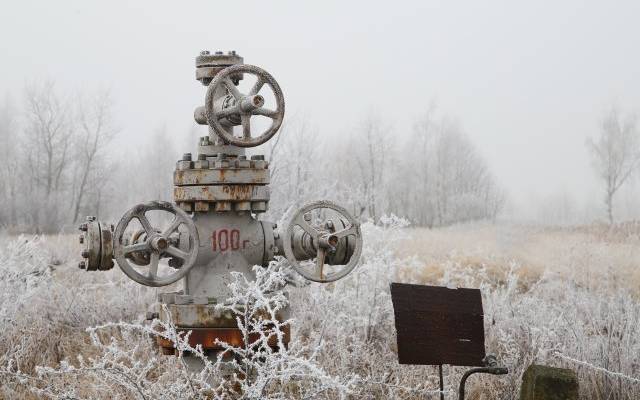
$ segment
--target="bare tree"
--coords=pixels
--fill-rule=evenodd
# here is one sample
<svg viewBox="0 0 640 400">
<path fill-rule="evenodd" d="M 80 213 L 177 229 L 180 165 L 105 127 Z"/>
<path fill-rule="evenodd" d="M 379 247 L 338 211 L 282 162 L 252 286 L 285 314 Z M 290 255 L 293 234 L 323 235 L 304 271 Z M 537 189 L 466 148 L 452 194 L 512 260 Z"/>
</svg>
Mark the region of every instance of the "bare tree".
<svg viewBox="0 0 640 400">
<path fill-rule="evenodd" d="M 38 228 L 51 229 L 59 222 L 58 206 L 67 200 L 64 195 L 65 188 L 63 184 L 68 174 L 71 164 L 70 146 L 75 127 L 73 123 L 72 112 L 69 102 L 61 98 L 55 91 L 55 85 L 51 80 L 44 83 L 27 87 L 25 91 L 25 134 L 26 141 L 22 144 L 25 154 L 26 168 L 30 178 L 29 194 L 32 204 L 28 207 L 32 216 L 32 223 Z M 40 210 L 44 207 L 45 220 L 43 224 L 40 220 Z"/>
<path fill-rule="evenodd" d="M 117 132 L 113 122 L 112 106 L 113 102 L 109 92 L 103 91 L 85 97 L 79 96 L 80 102 L 78 106 L 78 125 L 77 146 L 76 169 L 78 173 L 74 199 L 73 222 L 77 221 L 87 193 L 89 186 L 98 190 L 102 187 L 104 182 L 92 182 L 92 176 L 103 180 L 105 176 L 100 170 L 106 167 L 104 153 L 108 150 L 108 146 Z M 93 210 L 99 209 L 100 193 L 96 197 L 98 204 L 94 205 Z"/>
<path fill-rule="evenodd" d="M 17 224 L 16 200 L 19 181 L 18 177 L 19 173 L 18 162 L 19 162 L 18 149 L 16 145 L 16 138 L 18 137 L 14 107 L 8 95 L 0 107 L 0 159 L 3 161 L 0 164 L 0 200 L 4 206 L 0 212 L 0 226 L 13 226 Z"/>
<path fill-rule="evenodd" d="M 322 186 L 320 183 L 323 178 L 322 174 L 317 174 L 316 171 L 320 171 L 320 142 L 318 133 L 311 129 L 306 119 L 299 118 L 287 122 L 284 129 L 277 135 L 267 152 L 270 163 L 270 171 L 271 187 L 277 199 L 270 202 L 273 208 L 277 202 L 283 207 L 291 205 L 298 205 L 311 200 L 318 196 Z"/>
<path fill-rule="evenodd" d="M 614 222 L 613 204 L 615 195 L 621 187 L 640 166 L 640 136 L 637 129 L 635 116 L 631 115 L 623 116 L 615 106 L 602 119 L 599 135 L 595 138 L 591 138 L 586 142 L 591 153 L 594 165 L 599 176 L 605 182 L 605 203 L 607 210 L 607 215 L 610 225 Z"/>
<path fill-rule="evenodd" d="M 382 185 L 385 177 L 388 155 L 391 151 L 390 147 L 393 143 L 392 139 L 393 135 L 388 127 L 374 114 L 369 113 L 362 121 L 359 129 L 356 131 L 357 135 L 352 138 L 353 142 L 348 151 L 355 154 L 356 172 L 363 189 L 366 209 L 370 218 L 376 221 L 381 214 L 379 208 L 381 205 L 383 189 Z"/>
</svg>

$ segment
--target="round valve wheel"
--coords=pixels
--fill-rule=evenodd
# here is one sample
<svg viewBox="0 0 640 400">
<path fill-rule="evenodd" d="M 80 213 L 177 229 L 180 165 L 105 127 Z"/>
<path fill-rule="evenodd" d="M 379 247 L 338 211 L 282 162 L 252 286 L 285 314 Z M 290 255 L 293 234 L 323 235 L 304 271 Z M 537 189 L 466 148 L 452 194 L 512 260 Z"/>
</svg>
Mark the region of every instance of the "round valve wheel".
<svg viewBox="0 0 640 400">
<path fill-rule="evenodd" d="M 285 104 L 282 92 L 277 82 L 269 73 L 258 67 L 252 65 L 242 64 L 228 67 L 218 73 L 209 85 L 205 100 L 205 107 L 208 123 L 218 136 L 230 144 L 241 147 L 253 147 L 264 143 L 276 134 L 283 121 Z M 242 94 L 234 84 L 232 78 L 240 74 L 255 75 L 257 80 L 248 94 Z M 251 117 L 256 115 L 265 116 L 272 120 L 271 125 L 267 130 L 256 136 L 252 135 Z M 215 94 L 223 85 L 234 100 L 229 107 L 219 109 L 215 105 Z M 264 108 L 264 97 L 258 94 L 265 84 L 269 85 L 275 96 L 276 110 Z M 242 127 L 242 137 L 235 137 L 231 131 L 223 125 L 222 120 L 238 116 Z"/>
<path fill-rule="evenodd" d="M 133 280 L 141 284 L 155 287 L 168 285 L 175 282 L 184 276 L 195 263 L 198 254 L 199 240 L 197 229 L 192 219 L 185 212 L 168 202 L 155 201 L 137 205 L 125 213 L 125 214 L 115 228 L 113 246 L 114 256 L 119 266 L 125 274 Z M 174 214 L 174 218 L 169 227 L 162 231 L 152 226 L 145 214 L 153 209 Z M 124 239 L 125 232 L 134 219 L 137 219 L 144 230 L 146 237 L 131 244 Z M 182 260 L 182 266 L 175 271 L 163 276 L 159 275 L 159 262 L 162 257 L 169 257 Z M 186 228 L 188 234 L 180 236 L 188 237 L 188 251 L 182 250 L 175 245 L 175 239 L 179 234 L 178 229 L 181 225 Z M 137 268 L 131 264 L 129 259 L 136 255 L 134 264 L 138 264 L 143 253 L 148 253 L 148 264 Z M 145 268 L 147 272 L 140 272 Z"/>
<path fill-rule="evenodd" d="M 352 271 L 358 263 L 362 250 L 363 242 L 359 224 L 351 214 L 344 208 L 332 202 L 326 201 L 318 201 L 307 204 L 297 211 L 290 217 L 283 239 L 284 253 L 292 267 L 305 278 L 312 281 L 325 283 L 335 281 L 344 277 Z M 316 260 L 312 266 L 303 266 L 295 256 L 294 245 L 294 239 L 305 243 L 305 237 L 310 239 L 309 245 L 316 251 Z M 335 251 L 340 242 L 345 243 L 348 239 L 352 246 L 352 253 L 344 265 L 332 265 L 333 271 L 326 271 L 327 261 Z M 326 224 L 318 224 L 313 221 L 312 211 L 322 209 L 333 210 L 345 224 L 344 228 L 334 228 L 330 221 Z M 295 234 L 294 230 L 297 225 L 305 233 L 301 236 Z M 331 226 L 331 230 L 327 225 Z"/>
</svg>

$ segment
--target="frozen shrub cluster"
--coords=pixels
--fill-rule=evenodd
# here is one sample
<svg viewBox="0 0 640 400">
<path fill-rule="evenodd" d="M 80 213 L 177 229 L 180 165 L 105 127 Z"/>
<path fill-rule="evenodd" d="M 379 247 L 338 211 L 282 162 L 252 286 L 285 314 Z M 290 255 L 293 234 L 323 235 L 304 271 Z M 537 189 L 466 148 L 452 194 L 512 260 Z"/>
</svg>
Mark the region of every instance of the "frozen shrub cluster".
<svg viewBox="0 0 640 400">
<path fill-rule="evenodd" d="M 109 322 L 85 329 L 89 342 L 81 354 L 71 355 L 50 365 L 25 366 L 21 352 L 7 352 L 0 367 L 0 378 L 4 385 L 1 394 L 11 396 L 60 399 L 75 398 L 156 399 L 224 399 L 237 398 L 248 399 L 317 398 L 324 395 L 334 398 L 343 398 L 354 391 L 357 384 L 354 374 L 335 376 L 328 374 L 316 360 L 322 346 L 308 346 L 297 340 L 286 346 L 284 333 L 291 320 L 280 321 L 276 315 L 288 305 L 287 296 L 282 290 L 290 272 L 279 263 L 273 263 L 267 268 L 255 268 L 256 280 L 248 280 L 241 274 L 235 274 L 230 285 L 232 295 L 226 303 L 218 305 L 221 309 L 232 311 L 236 317 L 244 339 L 243 346 L 237 347 L 221 342 L 224 349 L 214 360 L 207 358 L 201 348 L 190 347 L 188 339 L 189 333 L 180 333 L 173 325 L 156 320 L 149 324 L 133 322 Z M 160 356 L 151 339 L 155 334 L 171 340 L 176 347 L 177 357 Z M 185 359 L 186 354 L 200 360 L 203 366 L 199 373 L 189 373 Z M 32 246 L 34 253 L 41 255 L 40 262 L 46 264 L 41 247 Z M 10 246 L 15 258 L 23 255 Z M 32 354 L 39 351 L 38 347 L 29 349 Z M 34 333 L 34 346 L 42 346 L 37 341 Z M 19 315 L 13 314 L 12 320 L 20 320 Z M 36 295 L 49 292 L 42 288 Z M 51 285 L 55 281 L 50 278 L 47 284 Z"/>
<path fill-rule="evenodd" d="M 110 271 L 100 276 L 93 274 L 78 274 L 78 270 L 68 265 L 61 264 L 62 260 L 48 251 L 49 238 L 37 237 L 19 237 L 12 240 L 4 240 L 0 246 L 0 346 L 0 398 L 28 398 L 28 387 L 13 379 L 12 374 L 35 377 L 37 366 L 57 367 L 67 360 L 76 360 L 77 355 L 86 356 L 100 351 L 90 346 L 89 336 L 85 331 L 87 327 L 112 321 L 141 319 L 146 306 L 153 297 L 153 292 L 125 279 L 119 271 Z M 68 255 L 72 260 L 77 251 Z M 66 237 L 68 243 L 72 238 Z"/>
</svg>

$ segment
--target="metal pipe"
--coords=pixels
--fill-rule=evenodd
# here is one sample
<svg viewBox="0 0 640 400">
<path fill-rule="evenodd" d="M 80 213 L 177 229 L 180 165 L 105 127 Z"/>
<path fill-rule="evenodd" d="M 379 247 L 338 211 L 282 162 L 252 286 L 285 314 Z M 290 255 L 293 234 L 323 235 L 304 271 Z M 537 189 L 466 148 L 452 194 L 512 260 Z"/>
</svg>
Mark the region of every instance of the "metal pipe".
<svg viewBox="0 0 640 400">
<path fill-rule="evenodd" d="M 441 363 L 439 366 L 439 375 L 440 393 L 440 399 L 443 400 L 444 400 L 444 390 L 443 371 L 443 367 Z"/>
<path fill-rule="evenodd" d="M 460 382 L 459 391 L 459 400 L 464 400 L 465 396 L 465 387 L 466 381 L 472 374 L 479 373 L 487 373 L 495 375 L 503 375 L 508 373 L 508 369 L 504 367 L 491 366 L 487 367 L 474 368 L 469 370 L 464 373 Z"/>
</svg>

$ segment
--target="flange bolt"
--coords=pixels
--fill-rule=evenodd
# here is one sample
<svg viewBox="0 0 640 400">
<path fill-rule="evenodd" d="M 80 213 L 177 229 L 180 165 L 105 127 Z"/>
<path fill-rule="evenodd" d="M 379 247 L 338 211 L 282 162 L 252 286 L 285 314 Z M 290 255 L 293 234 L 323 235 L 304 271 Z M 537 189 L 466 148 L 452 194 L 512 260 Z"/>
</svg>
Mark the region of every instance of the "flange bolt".
<svg viewBox="0 0 640 400">
<path fill-rule="evenodd" d="M 88 258 L 89 256 L 89 251 L 85 249 L 81 252 L 81 256 L 84 258 Z"/>
<path fill-rule="evenodd" d="M 85 232 L 88 230 L 88 225 L 86 223 L 82 223 L 79 227 L 79 230 Z"/>
<path fill-rule="evenodd" d="M 86 262 L 84 261 L 80 261 L 82 262 L 79 262 L 78 266 L 79 268 L 84 270 L 85 268 L 86 270 Z"/>
<path fill-rule="evenodd" d="M 191 153 L 184 153 L 182 159 L 182 161 L 190 161 L 192 160 L 192 156 Z"/>
<path fill-rule="evenodd" d="M 80 235 L 79 238 L 79 243 L 82 244 L 84 243 L 84 235 Z"/>
</svg>

